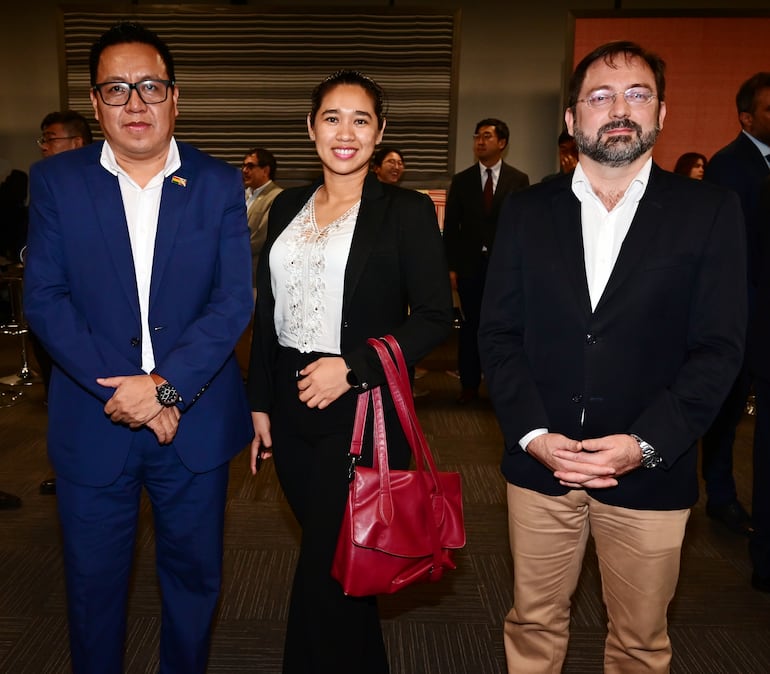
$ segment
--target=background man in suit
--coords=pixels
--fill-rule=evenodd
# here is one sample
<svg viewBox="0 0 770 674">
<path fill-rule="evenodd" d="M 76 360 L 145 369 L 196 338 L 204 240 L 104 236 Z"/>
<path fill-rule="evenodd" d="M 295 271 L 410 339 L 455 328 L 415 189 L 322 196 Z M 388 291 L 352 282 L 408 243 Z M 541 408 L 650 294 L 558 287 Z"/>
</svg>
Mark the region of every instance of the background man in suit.
<svg viewBox="0 0 770 674">
<path fill-rule="evenodd" d="M 252 263 L 252 286 L 256 290 L 256 271 L 258 260 L 266 238 L 269 211 L 275 198 L 282 190 L 274 181 L 277 169 L 277 163 L 273 154 L 264 148 L 254 148 L 247 151 L 241 167 L 243 182 L 246 192 L 247 213 L 251 247 Z"/>
<path fill-rule="evenodd" d="M 614 42 L 597 48 L 580 62 L 571 79 L 565 120 L 581 154 L 574 173 L 550 180 L 507 198 L 501 215 L 485 293 L 479 337 L 485 376 L 505 440 L 502 468 L 507 480 L 509 527 L 514 566 L 514 605 L 505 622 L 505 644 L 509 673 L 558 671 L 567 649 L 571 597 L 577 584 L 589 531 L 596 544 L 609 623 L 604 662 L 605 672 L 668 672 L 671 654 L 665 614 L 678 580 L 681 547 L 690 506 L 697 500 L 697 440 L 718 409 L 741 363 L 745 333 L 745 254 L 738 200 L 730 191 L 663 171 L 652 162 L 652 149 L 666 114 L 664 62 L 632 42 Z"/>
<path fill-rule="evenodd" d="M 145 487 L 153 506 L 158 574 L 162 597 L 160 672 L 203 673 L 206 668 L 211 625 L 220 590 L 224 515 L 229 459 L 248 443 L 253 434 L 243 384 L 231 350 L 248 322 L 252 307 L 248 233 L 241 181 L 236 170 L 173 138 L 179 92 L 169 49 L 155 34 L 136 24 L 120 23 L 103 34 L 91 50 L 91 102 L 106 141 L 45 159 L 32 166 L 30 230 L 25 277 L 25 306 L 30 324 L 54 361 L 49 400 L 48 452 L 57 475 L 58 508 L 63 538 L 72 665 L 75 674 L 122 673 L 127 599 L 141 489 Z"/>
<path fill-rule="evenodd" d="M 444 224 L 444 239 L 452 287 L 458 294 L 463 316 L 458 343 L 458 364 L 461 386 L 458 402 L 464 404 L 477 398 L 481 375 L 477 337 L 481 302 L 486 278 L 488 257 L 492 249 L 500 206 L 507 194 L 526 188 L 529 184 L 528 175 L 501 161 L 509 140 L 508 126 L 499 119 L 489 118 L 478 121 L 474 133 L 474 154 L 479 162 L 453 177 L 447 197 Z"/>
<path fill-rule="evenodd" d="M 757 277 L 757 254 L 760 249 L 758 232 L 755 226 L 760 184 L 770 173 L 770 72 L 759 72 L 742 84 L 736 96 L 736 104 L 741 131 L 736 139 L 716 153 L 706 167 L 704 179 L 733 189 L 740 198 L 746 225 L 749 281 L 749 314 L 753 314 Z M 722 522 L 735 532 L 751 535 L 752 520 L 738 499 L 733 472 L 733 445 L 737 426 L 743 414 L 751 385 L 751 377 L 748 367 L 744 365 L 738 374 L 731 390 L 712 425 L 702 439 L 703 462 L 702 471 L 706 486 L 707 498 L 706 510 L 708 515 Z"/>
<path fill-rule="evenodd" d="M 44 117 L 41 123 L 41 136 L 37 140 L 43 157 L 51 156 L 71 149 L 75 149 L 93 142 L 92 133 L 88 121 L 80 113 L 70 110 L 51 112 Z"/>
<path fill-rule="evenodd" d="M 93 139 L 91 130 L 88 122 L 84 116 L 73 110 L 51 112 L 44 117 L 40 126 L 42 134 L 37 141 L 43 158 L 93 143 Z M 35 336 L 31 335 L 31 340 L 35 356 L 39 366 L 47 398 L 50 381 L 52 365 L 50 357 Z M 56 480 L 53 476 L 42 481 L 40 485 L 40 493 L 51 495 L 56 494 Z"/>
</svg>

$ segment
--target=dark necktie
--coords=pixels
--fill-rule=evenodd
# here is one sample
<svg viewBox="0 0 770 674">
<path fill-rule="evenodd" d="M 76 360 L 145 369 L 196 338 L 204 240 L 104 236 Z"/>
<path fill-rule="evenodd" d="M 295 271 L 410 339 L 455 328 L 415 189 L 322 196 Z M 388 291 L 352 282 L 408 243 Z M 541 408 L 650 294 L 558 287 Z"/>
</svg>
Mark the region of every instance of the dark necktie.
<svg viewBox="0 0 770 674">
<path fill-rule="evenodd" d="M 494 193 L 494 189 L 492 171 L 489 167 L 486 170 L 487 178 L 484 186 L 483 195 L 483 200 L 484 210 L 487 215 L 491 212 Z"/>
</svg>

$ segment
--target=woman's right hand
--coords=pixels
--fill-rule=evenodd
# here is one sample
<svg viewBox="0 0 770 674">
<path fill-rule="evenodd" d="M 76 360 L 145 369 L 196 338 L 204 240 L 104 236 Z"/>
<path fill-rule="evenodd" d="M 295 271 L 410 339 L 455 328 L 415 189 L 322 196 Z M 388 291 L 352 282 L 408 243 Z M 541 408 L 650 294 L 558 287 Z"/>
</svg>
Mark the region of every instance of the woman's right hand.
<svg viewBox="0 0 770 674">
<path fill-rule="evenodd" d="M 251 412 L 255 436 L 251 444 L 250 468 L 253 476 L 257 474 L 257 457 L 268 458 L 272 457 L 272 446 L 270 417 L 269 414 L 262 412 Z"/>
</svg>

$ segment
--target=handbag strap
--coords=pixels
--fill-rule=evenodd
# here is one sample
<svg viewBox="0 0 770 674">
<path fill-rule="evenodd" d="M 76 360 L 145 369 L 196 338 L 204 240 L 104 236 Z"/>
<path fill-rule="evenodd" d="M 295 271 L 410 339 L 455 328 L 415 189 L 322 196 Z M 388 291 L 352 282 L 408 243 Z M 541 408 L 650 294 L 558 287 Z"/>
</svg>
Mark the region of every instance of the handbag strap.
<svg viewBox="0 0 770 674">
<path fill-rule="evenodd" d="M 416 415 L 406 363 L 399 344 L 392 336 L 388 335 L 382 340 L 370 338 L 367 342 L 376 351 L 381 362 L 400 422 L 413 454 L 418 475 L 418 480 L 423 496 L 424 515 L 428 524 L 433 553 L 432 580 L 439 580 L 443 573 L 443 556 L 434 503 L 444 508 L 444 498 L 436 466 Z M 379 473 L 381 477 L 380 490 L 380 505 L 382 514 L 392 513 L 392 501 L 389 476 L 383 481 L 383 474 L 388 474 L 386 449 L 385 449 L 385 459 L 380 458 Z M 374 408 L 382 414 L 381 390 L 377 388 L 373 391 L 375 403 Z M 427 461 L 432 484 L 422 476 L 427 476 L 424 466 L 423 458 Z M 390 352 L 384 344 L 390 345 Z M 374 455 L 379 453 L 378 447 Z"/>
</svg>

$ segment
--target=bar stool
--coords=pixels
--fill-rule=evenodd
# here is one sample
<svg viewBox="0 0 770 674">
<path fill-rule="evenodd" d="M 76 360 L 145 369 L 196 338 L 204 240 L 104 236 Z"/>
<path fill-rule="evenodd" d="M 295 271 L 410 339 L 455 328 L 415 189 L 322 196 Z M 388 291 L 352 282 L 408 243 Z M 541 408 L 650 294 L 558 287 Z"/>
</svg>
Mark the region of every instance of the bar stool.
<svg viewBox="0 0 770 674">
<path fill-rule="evenodd" d="M 11 314 L 10 319 L 7 323 L 0 325 L 0 334 L 19 337 L 21 353 L 21 369 L 17 372 L 0 378 L 0 383 L 9 386 L 25 386 L 42 382 L 40 376 L 29 367 L 27 351 L 27 335 L 29 331 L 23 312 L 23 265 L 18 264 L 9 266 L 3 273 L 0 279 L 8 284 Z"/>
</svg>

